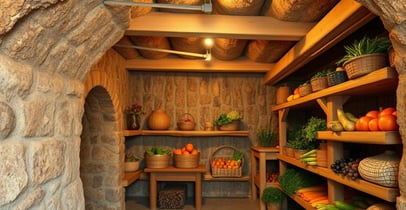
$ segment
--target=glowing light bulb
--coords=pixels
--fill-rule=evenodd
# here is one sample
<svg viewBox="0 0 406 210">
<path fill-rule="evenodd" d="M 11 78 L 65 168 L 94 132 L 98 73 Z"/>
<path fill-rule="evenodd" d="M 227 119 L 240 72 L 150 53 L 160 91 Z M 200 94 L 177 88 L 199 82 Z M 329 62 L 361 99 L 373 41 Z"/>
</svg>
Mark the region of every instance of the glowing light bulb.
<svg viewBox="0 0 406 210">
<path fill-rule="evenodd" d="M 204 41 L 204 45 L 206 48 L 207 49 L 211 49 L 213 47 L 214 43 L 214 42 L 212 38 L 205 38 Z"/>
</svg>

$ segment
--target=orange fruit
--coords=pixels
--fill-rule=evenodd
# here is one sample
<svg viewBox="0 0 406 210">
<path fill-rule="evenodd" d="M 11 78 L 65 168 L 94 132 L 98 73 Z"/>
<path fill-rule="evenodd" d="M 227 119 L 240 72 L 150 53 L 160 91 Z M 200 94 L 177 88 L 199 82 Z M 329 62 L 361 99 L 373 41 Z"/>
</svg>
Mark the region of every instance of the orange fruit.
<svg viewBox="0 0 406 210">
<path fill-rule="evenodd" d="M 179 155 L 183 154 L 182 153 L 181 149 L 175 149 L 174 152 L 174 154 Z"/>
<path fill-rule="evenodd" d="M 194 155 L 198 154 L 198 151 L 196 149 L 192 149 L 194 150 L 190 153 Z"/>
<path fill-rule="evenodd" d="M 185 149 L 186 147 L 186 151 L 191 152 L 193 151 L 194 147 L 194 145 L 190 143 L 188 143 L 187 145 L 186 143 Z"/>
<path fill-rule="evenodd" d="M 185 150 L 185 151 L 182 152 L 183 155 L 191 154 L 189 152 Z"/>
</svg>

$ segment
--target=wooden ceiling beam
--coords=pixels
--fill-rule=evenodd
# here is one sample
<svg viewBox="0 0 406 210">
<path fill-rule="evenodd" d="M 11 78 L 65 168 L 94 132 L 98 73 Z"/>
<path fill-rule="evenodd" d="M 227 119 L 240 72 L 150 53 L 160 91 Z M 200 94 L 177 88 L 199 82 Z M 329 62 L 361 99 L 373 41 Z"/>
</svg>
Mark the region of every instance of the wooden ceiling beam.
<svg viewBox="0 0 406 210">
<path fill-rule="evenodd" d="M 183 72 L 216 72 L 239 73 L 266 73 L 271 68 L 273 64 L 267 63 L 257 63 L 245 58 L 242 58 L 231 61 L 224 61 L 213 58 L 211 61 L 206 61 L 203 59 L 181 59 L 177 57 L 167 57 L 169 58 L 155 59 L 151 59 L 139 58 L 126 60 L 126 69 L 132 71 L 130 70 L 143 71 L 160 71 Z"/>
<path fill-rule="evenodd" d="M 270 70 L 264 77 L 264 84 L 273 85 L 288 76 L 323 52 L 327 50 L 371 20 L 375 17 L 370 11 L 359 3 L 353 0 L 341 0 L 323 19 L 310 30 L 304 38 L 303 38 L 282 57 Z"/>
<path fill-rule="evenodd" d="M 130 24 L 125 34 L 129 36 L 155 36 L 178 37 L 205 37 L 222 38 L 251 39 L 276 40 L 297 41 L 301 39 L 316 23 L 302 23 L 282 21 L 276 19 L 272 17 L 264 16 L 235 16 L 219 15 L 197 14 L 170 13 L 160 12 L 151 12 L 149 14 L 130 19 Z"/>
</svg>

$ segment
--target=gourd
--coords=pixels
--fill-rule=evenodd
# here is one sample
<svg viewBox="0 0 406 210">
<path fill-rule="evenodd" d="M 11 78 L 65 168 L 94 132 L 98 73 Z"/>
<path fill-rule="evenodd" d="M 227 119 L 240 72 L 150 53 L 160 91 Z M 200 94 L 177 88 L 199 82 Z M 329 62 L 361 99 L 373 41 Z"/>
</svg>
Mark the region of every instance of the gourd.
<svg viewBox="0 0 406 210">
<path fill-rule="evenodd" d="M 156 130 L 166 130 L 169 128 L 170 124 L 170 118 L 168 114 L 163 110 L 162 109 L 158 109 L 158 110 L 153 111 L 149 117 L 148 121 L 148 125 L 149 129 Z"/>
<path fill-rule="evenodd" d="M 376 203 L 378 204 L 374 204 L 368 207 L 366 210 L 395 210 L 395 208 L 386 204 L 380 203 Z"/>
</svg>

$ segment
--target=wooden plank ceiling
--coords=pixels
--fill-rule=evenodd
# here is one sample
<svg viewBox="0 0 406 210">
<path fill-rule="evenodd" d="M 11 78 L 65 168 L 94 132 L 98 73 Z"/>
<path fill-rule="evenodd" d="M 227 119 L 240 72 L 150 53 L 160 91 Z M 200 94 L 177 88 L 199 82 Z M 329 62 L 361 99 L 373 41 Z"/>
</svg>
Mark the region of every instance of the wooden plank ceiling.
<svg viewBox="0 0 406 210">
<path fill-rule="evenodd" d="M 133 6 L 130 18 L 130 25 L 123 38 L 116 44 L 123 45 L 135 45 L 156 48 L 202 53 L 206 52 L 201 39 L 209 37 L 214 39 L 214 45 L 211 50 L 212 60 L 207 62 L 203 59 L 158 52 L 154 52 L 124 47 L 114 47 L 127 61 L 127 70 L 146 71 L 219 72 L 240 72 L 265 73 L 264 84 L 274 84 L 282 79 L 318 54 L 326 50 L 349 34 L 374 17 L 369 11 L 353 0 L 306 0 L 294 1 L 296 5 L 284 5 L 287 1 L 279 0 L 273 0 L 269 2 L 265 0 L 254 0 L 249 4 L 245 1 L 233 1 L 233 5 L 227 5 L 227 0 L 213 0 L 213 14 L 189 13 L 168 9 L 161 11 L 157 9 L 142 10 Z M 255 12 L 249 6 L 261 5 L 260 9 Z M 172 2 L 165 0 L 165 4 Z M 241 13 L 241 8 L 245 9 Z"/>
</svg>

